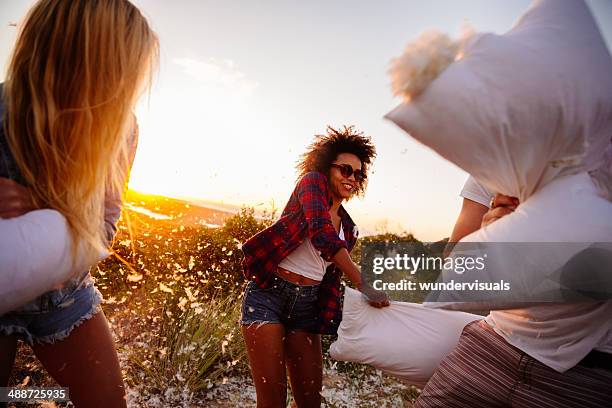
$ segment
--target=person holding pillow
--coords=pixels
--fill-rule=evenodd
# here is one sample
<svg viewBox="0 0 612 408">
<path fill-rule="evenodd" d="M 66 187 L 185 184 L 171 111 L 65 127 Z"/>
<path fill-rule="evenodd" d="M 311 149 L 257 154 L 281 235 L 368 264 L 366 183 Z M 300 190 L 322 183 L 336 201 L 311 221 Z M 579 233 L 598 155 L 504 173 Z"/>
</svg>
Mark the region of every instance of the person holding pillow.
<svg viewBox="0 0 612 408">
<path fill-rule="evenodd" d="M 2 90 L 2 126 L 0 132 L 0 176 L 6 178 L 0 182 L 0 217 L 13 217 L 28 213 L 15 222 L 29 222 L 39 208 L 53 209 L 51 215 L 60 213 L 68 228 L 72 244 L 69 256 L 73 266 L 78 264 L 81 257 L 94 259 L 108 248 L 116 229 L 115 225 L 120 213 L 122 196 L 137 143 L 137 128 L 132 111 L 139 97 L 150 82 L 150 76 L 157 62 L 159 40 L 140 11 L 128 0 L 70 1 L 39 0 L 29 11 L 20 29 Z M 74 278 L 17 309 L 0 316 L 0 385 L 6 385 L 14 360 L 18 337 L 27 342 L 50 375 L 62 386 L 70 388 L 70 398 L 76 407 L 126 406 L 125 392 L 117 355 L 108 323 L 100 308 L 101 296 L 87 270 L 81 270 Z"/>
<path fill-rule="evenodd" d="M 505 34 L 471 34 L 456 42 L 438 33 L 424 35 L 410 45 L 392 67 L 394 92 L 404 97 L 404 102 L 386 116 L 409 134 L 473 176 L 488 189 L 519 199 L 520 205 L 504 211 L 495 208 L 482 215 L 489 223 L 461 239 L 461 243 L 476 243 L 489 252 L 487 271 L 495 281 L 508 276 L 516 282 L 552 278 L 577 258 L 584 262 L 572 267 L 591 285 L 598 281 L 605 288 L 610 286 L 609 274 L 610 264 L 589 267 L 588 260 L 579 255 L 595 247 L 609 254 L 612 238 L 612 103 L 612 59 L 587 5 L 580 0 L 536 0 L 513 28 Z M 467 324 L 455 349 L 443 360 L 415 403 L 415 407 L 609 407 L 612 400 L 612 311 L 611 293 L 597 292 L 607 297 L 578 302 L 557 300 L 542 304 L 522 297 L 514 299 L 512 310 L 488 298 L 489 314 L 485 320 Z M 431 306 L 463 311 L 479 302 L 472 302 L 457 291 L 447 296 L 448 302 Z M 531 295 L 552 293 L 541 291 L 533 285 Z M 469 215 L 473 228 L 479 216 Z M 458 239 L 467 229 L 453 237 Z"/>
<path fill-rule="evenodd" d="M 511 403 L 502 397 L 512 383 L 512 376 L 506 377 L 501 369 L 494 367 L 500 363 L 493 360 L 484 364 L 478 364 L 478 373 L 464 366 L 463 370 L 471 371 L 465 379 L 466 372 L 456 373 L 456 367 L 463 367 L 462 360 L 469 359 L 478 354 L 481 347 L 491 350 L 496 347 L 495 353 L 517 364 L 516 368 L 520 371 L 529 367 L 529 376 L 535 376 L 528 401 L 515 398 L 522 404 L 532 404 L 539 407 L 543 403 L 555 400 L 553 383 L 563 384 L 560 396 L 556 406 L 572 406 L 573 402 L 565 398 L 566 393 L 575 393 L 574 397 L 581 398 L 581 406 L 603 407 L 602 403 L 612 395 L 612 386 L 605 387 L 606 381 L 612 382 L 612 330 L 608 336 L 608 340 L 585 356 L 568 375 L 561 375 L 533 358 L 528 353 L 510 345 L 494 330 L 496 320 L 490 316 L 484 321 L 471 322 L 467 325 L 462 334 L 460 347 L 455 348 L 452 356 L 443 362 L 443 366 L 437 371 L 425 388 L 416 406 L 422 407 L 439 406 L 461 406 L 462 401 L 469 401 L 469 406 L 489 406 L 493 402 L 475 389 L 457 388 L 451 387 L 450 383 L 459 384 L 466 380 L 481 387 L 488 388 L 489 378 L 494 378 L 495 386 L 486 392 L 498 395 L 497 404 Z M 463 205 L 449 241 L 449 246 L 475 231 L 492 223 L 513 212 L 518 204 L 518 199 L 500 194 L 492 195 L 487 188 L 470 176 L 459 194 L 463 197 Z M 596 393 L 590 395 L 594 390 L 589 382 L 589 377 L 593 378 Z M 578 329 L 581 321 L 576 319 L 574 323 Z M 564 306 L 560 305 L 559 309 L 562 313 Z M 448 246 L 445 252 L 451 252 Z M 514 325 L 521 324 L 515 320 Z M 484 330 L 486 335 L 479 334 Z"/>
<path fill-rule="evenodd" d="M 66 218 L 56 210 L 48 209 L 35 209 L 13 218 L 4 215 L 0 217 L 0 316 L 17 309 L 47 292 L 60 288 L 68 281 L 108 256 L 108 251 L 87 252 L 83 245 L 79 245 L 73 241 Z M 0 178 L 0 207 L 9 208 L 8 212 L 20 213 L 30 207 L 26 204 L 29 197 L 29 192 L 21 196 L 13 193 L 22 187 L 10 179 Z M 77 244 L 77 255 L 73 256 L 73 244 Z"/>
<path fill-rule="evenodd" d="M 506 196 L 502 194 L 493 194 L 481 184 L 471 176 L 469 176 L 459 194 L 463 198 L 461 211 L 457 219 L 444 252 L 445 256 L 451 252 L 454 243 L 458 242 L 464 237 L 477 230 L 510 213 L 515 210 L 519 203 L 517 198 Z"/>
<path fill-rule="evenodd" d="M 365 191 L 367 171 L 375 155 L 375 149 L 370 140 L 350 127 L 336 130 L 329 127 L 326 135 L 318 136 L 298 163 L 300 177 L 280 218 L 270 227 L 258 233 L 243 244 L 245 277 L 250 280 L 244 292 L 241 323 L 256 391 L 258 407 L 286 407 L 286 373 L 288 369 L 293 394 L 298 407 L 319 407 L 321 403 L 322 363 L 321 334 L 335 334 L 342 318 L 342 297 L 341 274 L 346 275 L 373 307 L 389 306 L 387 295 L 362 282 L 360 270 L 348 255 L 357 240 L 357 227 L 341 203 Z"/>
</svg>

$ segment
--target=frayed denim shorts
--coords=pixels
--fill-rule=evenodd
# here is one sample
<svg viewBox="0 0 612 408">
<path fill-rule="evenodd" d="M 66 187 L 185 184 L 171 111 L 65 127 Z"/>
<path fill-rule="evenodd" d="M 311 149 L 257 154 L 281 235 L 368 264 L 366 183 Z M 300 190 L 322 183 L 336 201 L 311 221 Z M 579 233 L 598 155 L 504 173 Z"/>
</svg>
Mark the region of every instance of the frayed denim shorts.
<svg viewBox="0 0 612 408">
<path fill-rule="evenodd" d="M 0 335 L 10 335 L 15 334 L 29 344 L 51 344 L 66 338 L 74 328 L 95 315 L 101 309 L 102 295 L 95 287 L 93 280 L 88 273 L 77 279 L 69 282 L 61 289 L 50 291 L 16 310 L 0 316 Z"/>
<path fill-rule="evenodd" d="M 279 323 L 283 325 L 287 330 L 302 331 L 317 333 L 319 318 L 318 296 L 319 284 L 313 285 L 298 285 L 285 280 L 275 275 L 271 287 L 264 289 L 259 288 L 254 281 L 250 281 L 245 290 L 243 298 L 240 324 L 245 325 Z"/>
</svg>

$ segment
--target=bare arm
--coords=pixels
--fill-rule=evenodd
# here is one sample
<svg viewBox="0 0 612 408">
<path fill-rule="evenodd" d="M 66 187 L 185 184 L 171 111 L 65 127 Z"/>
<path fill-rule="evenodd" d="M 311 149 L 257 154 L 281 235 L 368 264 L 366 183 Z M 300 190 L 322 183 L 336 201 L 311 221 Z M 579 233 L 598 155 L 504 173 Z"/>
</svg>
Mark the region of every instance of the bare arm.
<svg viewBox="0 0 612 408">
<path fill-rule="evenodd" d="M 112 243 L 117 231 L 117 223 L 121 214 L 123 203 L 123 197 L 124 191 L 117 191 L 109 189 L 105 192 L 104 215 L 104 227 L 109 245 Z M 127 183 L 136 152 L 139 133 L 135 116 L 133 119 L 133 128 L 132 133 L 128 141 L 129 144 L 128 149 L 127 163 L 122 163 L 126 170 L 124 184 L 127 189 Z"/>
<path fill-rule="evenodd" d="M 490 209 L 486 206 L 466 198 L 463 199 L 463 205 L 444 252 L 444 257 L 448 256 L 452 250 L 453 244 L 460 241 L 464 237 L 504 216 L 509 214 L 515 210 L 519 203 L 516 198 L 503 195 L 498 193 L 493 200 L 494 206 Z"/>
<path fill-rule="evenodd" d="M 488 207 L 469 199 L 464 198 L 462 208 L 449 239 L 449 242 L 457 242 L 467 235 L 481 228 L 482 219 L 484 215 L 489 209 Z"/>
<path fill-rule="evenodd" d="M 334 263 L 353 284 L 356 288 L 360 288 L 362 282 L 361 277 L 361 272 L 359 268 L 352 260 L 348 252 L 345 248 L 342 248 L 334 255 L 333 260 Z"/>
<path fill-rule="evenodd" d="M 385 292 L 376 290 L 366 283 L 362 281 L 360 268 L 352 261 L 346 248 L 342 248 L 334 255 L 333 260 L 335 264 L 344 274 L 359 290 L 366 298 L 371 306 L 381 308 L 389 305 L 389 301 Z"/>
<path fill-rule="evenodd" d="M 13 180 L 6 178 L 0 178 L 0 218 L 8 219 L 11 218 L 18 217 L 31 211 L 38 209 L 38 208 L 35 204 L 29 189 Z"/>
<path fill-rule="evenodd" d="M 450 237 L 447 245 L 444 250 L 444 257 L 447 257 L 451 251 L 454 243 L 459 242 L 464 237 L 481 228 L 482 219 L 489 209 L 487 206 L 481 204 L 466 198 L 464 198 L 461 210 Z"/>
</svg>

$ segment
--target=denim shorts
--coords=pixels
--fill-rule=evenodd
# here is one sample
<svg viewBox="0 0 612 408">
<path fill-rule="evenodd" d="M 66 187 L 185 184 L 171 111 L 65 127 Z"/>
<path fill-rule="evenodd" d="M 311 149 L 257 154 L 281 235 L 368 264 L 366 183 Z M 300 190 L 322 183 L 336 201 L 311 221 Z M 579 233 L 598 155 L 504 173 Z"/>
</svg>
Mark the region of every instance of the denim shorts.
<svg viewBox="0 0 612 408">
<path fill-rule="evenodd" d="M 50 344 L 65 339 L 73 329 L 92 317 L 99 311 L 102 300 L 102 295 L 95 287 L 91 277 L 88 273 L 79 279 L 70 282 L 61 289 L 51 291 L 44 294 L 33 301 L 16 310 L 0 316 L 0 336 L 15 334 L 29 344 Z"/>
<path fill-rule="evenodd" d="M 242 325 L 281 323 L 287 330 L 302 331 L 317 333 L 319 320 L 318 291 L 320 285 L 297 285 L 286 280 L 274 275 L 271 286 L 262 290 L 254 281 L 250 281 L 245 290 L 242 303 L 241 320 Z"/>
</svg>

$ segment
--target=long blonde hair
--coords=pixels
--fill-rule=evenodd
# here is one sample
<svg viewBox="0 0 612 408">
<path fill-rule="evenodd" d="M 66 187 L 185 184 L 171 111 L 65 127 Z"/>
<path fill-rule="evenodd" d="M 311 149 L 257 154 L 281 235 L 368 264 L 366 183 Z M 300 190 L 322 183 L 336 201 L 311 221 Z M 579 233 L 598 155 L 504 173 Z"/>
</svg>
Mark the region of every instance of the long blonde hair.
<svg viewBox="0 0 612 408">
<path fill-rule="evenodd" d="M 20 30 L 8 69 L 4 89 L 4 97 L 6 104 L 5 131 L 11 152 L 38 206 L 59 210 L 66 218 L 75 243 L 85 244 L 86 250 L 98 251 L 107 246 L 103 225 L 105 191 L 124 191 L 127 174 L 128 137 L 134 124 L 132 110 L 144 85 L 150 84 L 152 72 L 157 67 L 158 51 L 157 37 L 139 10 L 127 0 L 40 0 L 30 10 Z"/>
</svg>

